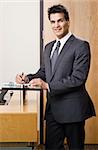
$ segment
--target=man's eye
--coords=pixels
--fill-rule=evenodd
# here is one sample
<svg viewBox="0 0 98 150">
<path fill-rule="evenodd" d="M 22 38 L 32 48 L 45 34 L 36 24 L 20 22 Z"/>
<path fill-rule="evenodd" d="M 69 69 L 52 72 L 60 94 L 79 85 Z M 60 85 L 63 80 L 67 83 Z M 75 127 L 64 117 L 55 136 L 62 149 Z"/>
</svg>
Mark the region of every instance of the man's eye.
<svg viewBox="0 0 98 150">
<path fill-rule="evenodd" d="M 52 21 L 50 22 L 53 24 L 56 22 Z"/>
<path fill-rule="evenodd" d="M 59 22 L 63 22 L 65 20 L 62 19 L 60 20 L 59 21 Z"/>
</svg>

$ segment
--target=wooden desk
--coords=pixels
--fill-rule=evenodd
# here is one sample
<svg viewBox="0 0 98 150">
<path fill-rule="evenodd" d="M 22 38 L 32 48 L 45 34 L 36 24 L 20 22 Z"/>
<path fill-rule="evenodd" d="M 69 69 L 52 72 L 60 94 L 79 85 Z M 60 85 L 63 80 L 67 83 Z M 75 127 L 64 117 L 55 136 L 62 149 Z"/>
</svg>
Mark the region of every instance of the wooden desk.
<svg viewBox="0 0 98 150">
<path fill-rule="evenodd" d="M 21 96 L 20 92 L 24 92 L 23 91 L 19 91 L 13 90 L 14 93 L 8 105 L 0 105 L 0 142 L 38 142 L 38 135 L 39 125 L 40 127 L 43 125 L 40 125 L 40 120 L 39 115 L 40 111 L 39 107 L 40 97 L 40 91 L 26 91 L 26 96 L 24 101 L 21 101 Z M 40 142 L 42 143 L 43 139 L 43 137 Z M 43 136 L 43 134 L 42 132 L 40 136 Z M 43 133 L 43 130 L 42 131 Z"/>
</svg>

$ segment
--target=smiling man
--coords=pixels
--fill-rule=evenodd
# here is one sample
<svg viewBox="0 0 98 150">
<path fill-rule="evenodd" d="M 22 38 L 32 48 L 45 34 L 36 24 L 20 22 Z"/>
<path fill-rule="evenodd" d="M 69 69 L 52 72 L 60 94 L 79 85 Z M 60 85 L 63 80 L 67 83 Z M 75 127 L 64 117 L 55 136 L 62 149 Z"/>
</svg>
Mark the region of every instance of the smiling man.
<svg viewBox="0 0 98 150">
<path fill-rule="evenodd" d="M 61 39 L 63 37 L 69 32 L 69 17 L 68 16 L 64 16 L 64 13 L 54 13 L 50 15 L 49 18 L 49 19 L 51 23 L 52 29 L 57 38 Z"/>
<path fill-rule="evenodd" d="M 83 150 L 84 148 L 85 131 L 84 128 L 85 124 L 85 120 L 93 116 L 95 116 L 95 112 L 93 104 L 90 97 L 87 92 L 85 87 L 85 83 L 87 79 L 90 66 L 90 51 L 89 42 L 81 40 L 75 37 L 69 30 L 70 21 L 69 20 L 69 15 L 67 10 L 64 6 L 60 5 L 55 5 L 48 9 L 48 17 L 50 21 L 52 29 L 57 39 L 49 43 L 45 47 L 44 53 L 43 59 L 44 57 L 43 63 L 37 73 L 33 75 L 31 74 L 22 76 L 20 75 L 16 75 L 16 83 L 23 83 L 29 82 L 32 87 L 37 85 L 44 89 L 46 89 L 48 93 L 47 95 L 46 114 L 45 116 L 46 120 L 46 150 L 64 150 L 64 140 L 66 136 L 68 144 L 70 150 Z"/>
</svg>

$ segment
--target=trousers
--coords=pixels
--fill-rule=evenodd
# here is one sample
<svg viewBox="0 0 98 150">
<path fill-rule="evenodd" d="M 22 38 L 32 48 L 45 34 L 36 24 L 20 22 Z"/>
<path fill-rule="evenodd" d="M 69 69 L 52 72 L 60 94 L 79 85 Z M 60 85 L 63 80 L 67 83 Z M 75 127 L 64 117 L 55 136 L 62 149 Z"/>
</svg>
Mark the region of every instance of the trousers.
<svg viewBox="0 0 98 150">
<path fill-rule="evenodd" d="M 70 123 L 58 123 L 55 119 L 51 111 L 51 107 L 49 107 L 48 111 L 46 113 L 46 136 L 45 149 L 48 150 L 64 150 L 64 139 L 66 138 L 69 149 L 70 150 L 84 150 L 85 131 L 84 129 L 85 123 L 85 121 Z"/>
</svg>

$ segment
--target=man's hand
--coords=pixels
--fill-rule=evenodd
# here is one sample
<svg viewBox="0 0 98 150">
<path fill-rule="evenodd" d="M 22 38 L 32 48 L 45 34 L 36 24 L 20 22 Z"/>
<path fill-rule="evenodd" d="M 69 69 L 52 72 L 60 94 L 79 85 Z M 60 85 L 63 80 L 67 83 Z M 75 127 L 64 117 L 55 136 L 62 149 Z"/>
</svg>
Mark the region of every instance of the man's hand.
<svg viewBox="0 0 98 150">
<path fill-rule="evenodd" d="M 17 74 L 16 77 L 16 83 L 21 84 L 29 83 L 29 80 L 27 76 L 23 73 L 21 74 Z"/>
<path fill-rule="evenodd" d="M 36 79 L 33 79 L 28 83 L 32 86 L 30 87 L 38 86 L 45 90 L 49 90 L 49 88 L 48 83 L 44 82 L 43 80 L 39 78 L 34 78 Z"/>
</svg>

